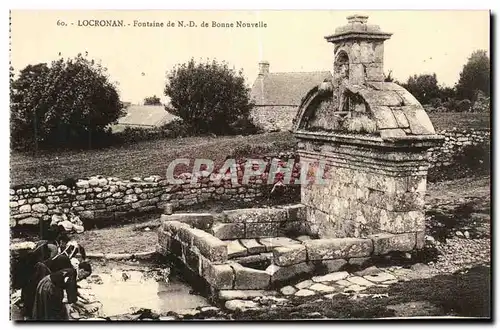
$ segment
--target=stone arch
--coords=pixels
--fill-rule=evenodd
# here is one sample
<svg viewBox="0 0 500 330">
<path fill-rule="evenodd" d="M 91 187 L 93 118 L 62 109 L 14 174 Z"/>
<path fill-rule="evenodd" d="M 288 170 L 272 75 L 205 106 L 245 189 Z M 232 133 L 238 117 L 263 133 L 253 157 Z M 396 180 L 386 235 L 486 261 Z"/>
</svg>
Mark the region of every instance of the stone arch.
<svg viewBox="0 0 500 330">
<path fill-rule="evenodd" d="M 349 77 L 350 65 L 350 59 L 348 54 L 346 50 L 342 49 L 338 51 L 337 50 L 334 61 L 334 73 L 333 71 L 334 82 L 338 87 L 343 79 L 348 79 Z"/>
<path fill-rule="evenodd" d="M 412 135 L 435 135 L 435 130 L 425 111 L 418 101 L 406 90 L 402 87 L 396 84 L 387 82 L 370 82 L 363 86 L 347 85 L 346 90 L 350 98 L 355 98 L 357 103 L 364 108 L 361 110 L 352 109 L 356 112 L 363 113 L 375 121 L 377 128 L 376 133 L 383 138 L 402 138 Z M 318 106 L 324 101 L 333 98 L 331 94 L 321 93 L 316 86 L 304 97 L 298 111 L 297 116 L 294 121 L 294 127 L 295 131 L 309 130 L 307 126 L 318 110 Z"/>
</svg>

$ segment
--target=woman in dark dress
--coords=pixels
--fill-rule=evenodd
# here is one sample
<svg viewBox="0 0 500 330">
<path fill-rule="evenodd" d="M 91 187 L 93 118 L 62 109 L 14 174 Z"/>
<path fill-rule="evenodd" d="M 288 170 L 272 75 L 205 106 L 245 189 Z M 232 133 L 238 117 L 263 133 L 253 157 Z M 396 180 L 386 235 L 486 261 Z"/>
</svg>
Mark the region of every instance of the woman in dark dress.
<svg viewBox="0 0 500 330">
<path fill-rule="evenodd" d="M 77 297 L 76 270 L 73 268 L 67 268 L 53 273 L 44 277 L 38 284 L 35 295 L 32 317 L 33 320 L 62 320 L 60 321 L 69 320 L 69 316 L 67 310 L 64 300 L 64 291 L 66 291 L 67 297 L 67 303 L 73 303 L 77 301 Z"/>
</svg>

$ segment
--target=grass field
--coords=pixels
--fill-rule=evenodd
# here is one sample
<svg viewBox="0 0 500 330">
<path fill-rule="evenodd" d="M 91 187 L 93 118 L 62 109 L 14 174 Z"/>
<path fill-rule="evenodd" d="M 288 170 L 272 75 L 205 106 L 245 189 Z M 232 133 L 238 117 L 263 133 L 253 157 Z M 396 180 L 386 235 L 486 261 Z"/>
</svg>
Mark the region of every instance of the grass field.
<svg viewBox="0 0 500 330">
<path fill-rule="evenodd" d="M 454 128 L 461 129 L 484 129 L 490 127 L 490 113 L 428 113 L 430 119 L 433 124 L 436 131 L 446 130 L 450 130 Z"/>
<path fill-rule="evenodd" d="M 95 150 L 70 151 L 66 152 L 47 152 L 36 155 L 25 153 L 11 152 L 10 165 L 10 185 L 14 186 L 22 184 L 43 183 L 43 182 L 52 183 L 60 182 L 67 178 L 82 178 L 94 175 L 112 176 L 125 179 L 155 175 L 164 176 L 169 164 L 173 159 L 187 158 L 192 160 L 196 158 L 210 159 L 217 163 L 223 163 L 226 157 L 244 157 L 291 150 L 296 142 L 289 132 L 278 132 L 250 136 L 196 137 L 147 141 L 120 147 Z"/>
<path fill-rule="evenodd" d="M 188 158 L 192 160 L 196 158 L 210 159 L 217 163 L 222 163 L 226 157 L 246 157 L 284 151 L 291 151 L 296 143 L 292 134 L 288 132 L 277 132 L 248 136 L 194 137 L 140 142 L 124 146 L 95 150 L 70 151 L 66 152 L 43 152 L 36 156 L 32 154 L 12 152 L 10 160 L 11 186 L 32 183 L 56 183 L 68 178 L 81 178 L 93 175 L 111 176 L 126 179 L 138 176 L 143 177 L 151 175 L 164 175 L 169 163 L 175 158 Z M 490 123 L 489 114 L 469 113 L 431 113 L 429 115 L 435 127 L 436 131 L 467 128 L 488 128 Z"/>
</svg>

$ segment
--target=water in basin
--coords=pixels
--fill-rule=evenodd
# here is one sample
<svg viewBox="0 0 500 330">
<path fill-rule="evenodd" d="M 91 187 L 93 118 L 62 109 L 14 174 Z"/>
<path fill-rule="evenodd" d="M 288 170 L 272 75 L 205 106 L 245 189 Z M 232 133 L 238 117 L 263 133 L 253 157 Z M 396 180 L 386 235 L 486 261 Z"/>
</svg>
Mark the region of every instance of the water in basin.
<svg viewBox="0 0 500 330">
<path fill-rule="evenodd" d="M 206 306 L 210 306 L 208 300 L 201 296 L 192 293 L 191 287 L 175 276 L 171 275 L 167 282 L 164 278 L 165 272 L 160 268 L 149 267 L 142 265 L 124 267 L 117 264 L 106 264 L 94 268 L 93 274 L 95 274 L 89 284 L 85 284 L 86 288 L 96 299 L 102 303 L 102 312 L 103 316 L 112 316 L 129 313 L 133 312 L 141 308 L 150 309 L 159 313 L 165 313 L 169 311 L 178 312 L 184 309 L 189 309 Z M 96 274 L 101 280 L 96 281 Z"/>
</svg>

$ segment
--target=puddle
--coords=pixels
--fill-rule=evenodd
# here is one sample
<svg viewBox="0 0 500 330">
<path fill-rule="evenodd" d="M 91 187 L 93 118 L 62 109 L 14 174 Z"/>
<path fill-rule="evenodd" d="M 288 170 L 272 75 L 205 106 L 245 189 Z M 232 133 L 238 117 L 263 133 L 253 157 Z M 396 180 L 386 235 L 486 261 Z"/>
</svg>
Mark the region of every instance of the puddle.
<svg viewBox="0 0 500 330">
<path fill-rule="evenodd" d="M 184 309 L 189 309 L 206 306 L 210 306 L 208 300 L 201 296 L 191 293 L 191 287 L 172 275 L 165 281 L 161 269 L 139 265 L 122 267 L 114 265 L 105 265 L 95 268 L 94 275 L 98 275 L 101 280 L 96 283 L 91 283 L 85 284 L 86 289 L 99 301 L 102 303 L 102 313 L 104 317 L 112 316 L 134 312 L 141 308 L 154 310 L 159 313 L 165 313 L 169 311 L 178 312 Z"/>
</svg>

